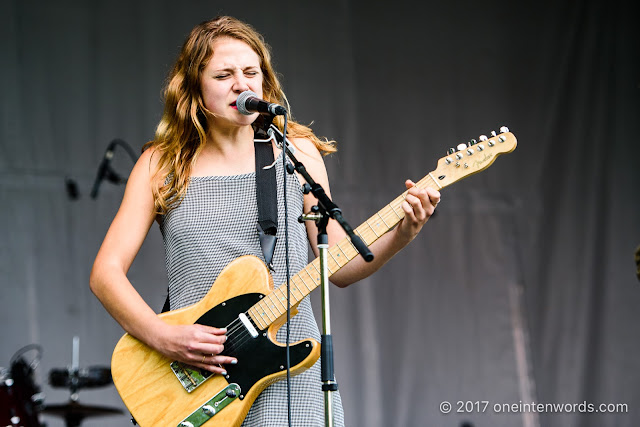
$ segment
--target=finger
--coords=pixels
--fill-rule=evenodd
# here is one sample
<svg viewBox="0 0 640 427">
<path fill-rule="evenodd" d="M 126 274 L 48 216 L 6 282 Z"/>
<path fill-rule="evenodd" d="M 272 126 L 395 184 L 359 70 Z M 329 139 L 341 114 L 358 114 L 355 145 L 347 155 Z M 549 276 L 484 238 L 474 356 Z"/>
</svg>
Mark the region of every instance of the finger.
<svg viewBox="0 0 640 427">
<path fill-rule="evenodd" d="M 235 357 L 216 355 L 218 356 L 214 356 L 206 357 L 206 362 L 213 365 L 222 365 L 229 364 L 234 365 L 238 363 L 238 361 Z"/>
<path fill-rule="evenodd" d="M 413 215 L 417 221 L 423 221 L 426 217 L 426 213 L 425 204 L 429 203 L 422 199 L 426 198 L 424 193 L 422 198 L 415 196 L 411 194 L 407 194 L 406 200 L 410 205 L 413 212 Z"/>
<path fill-rule="evenodd" d="M 209 334 L 216 335 L 224 335 L 228 332 L 226 328 L 218 328 L 200 324 L 195 324 L 196 327 L 201 331 Z"/>
<path fill-rule="evenodd" d="M 213 364 L 207 363 L 210 359 L 211 358 L 206 358 L 205 363 L 199 363 L 201 362 L 192 363 L 188 363 L 192 366 L 212 372 L 226 376 L 227 372 L 225 368 L 217 364 Z"/>
<path fill-rule="evenodd" d="M 206 332 L 199 330 L 194 334 L 193 338 L 196 342 L 200 343 L 213 344 L 224 344 L 227 340 L 227 335 L 214 334 Z"/>
<path fill-rule="evenodd" d="M 416 186 L 416 185 L 412 180 L 408 179 L 405 181 L 405 185 L 407 189 L 411 189 L 411 188 Z"/>
<path fill-rule="evenodd" d="M 414 187 L 408 191 L 408 195 L 414 196 L 418 201 L 421 205 L 422 207 L 426 209 L 431 206 L 430 198 L 428 194 L 428 189 L 419 189 L 418 187 Z"/>
<path fill-rule="evenodd" d="M 224 345 L 218 344 L 213 344 L 203 343 L 201 344 L 200 344 L 195 352 L 198 353 L 209 355 L 217 355 L 223 352 L 224 350 Z"/>
<path fill-rule="evenodd" d="M 431 204 L 435 207 L 436 206 L 437 206 L 441 199 L 441 195 L 440 195 L 439 191 L 436 190 L 431 188 L 427 188 L 427 195 Z"/>
<path fill-rule="evenodd" d="M 410 223 L 417 222 L 417 220 L 415 212 L 412 205 L 408 202 L 408 196 L 402 203 L 402 208 L 405 214 L 405 220 L 408 220 Z"/>
</svg>

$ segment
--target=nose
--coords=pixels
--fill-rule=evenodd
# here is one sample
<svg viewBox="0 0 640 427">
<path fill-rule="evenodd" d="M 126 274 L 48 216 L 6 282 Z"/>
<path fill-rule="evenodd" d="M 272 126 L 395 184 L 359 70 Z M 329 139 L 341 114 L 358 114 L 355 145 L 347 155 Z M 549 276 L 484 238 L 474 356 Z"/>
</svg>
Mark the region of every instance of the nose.
<svg viewBox="0 0 640 427">
<path fill-rule="evenodd" d="M 246 80 L 244 76 L 243 75 L 235 77 L 235 81 L 233 87 L 234 92 L 239 93 L 241 93 L 245 91 L 250 89 Z"/>
</svg>

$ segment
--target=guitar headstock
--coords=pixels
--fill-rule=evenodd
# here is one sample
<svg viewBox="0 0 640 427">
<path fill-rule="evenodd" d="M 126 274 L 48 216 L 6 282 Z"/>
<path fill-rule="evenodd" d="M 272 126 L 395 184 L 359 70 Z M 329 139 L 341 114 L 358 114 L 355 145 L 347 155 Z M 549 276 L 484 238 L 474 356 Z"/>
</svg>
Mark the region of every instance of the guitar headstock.
<svg viewBox="0 0 640 427">
<path fill-rule="evenodd" d="M 472 140 L 467 144 L 461 144 L 455 149 L 450 149 L 449 154 L 439 160 L 437 169 L 430 174 L 440 187 L 444 187 L 473 174 L 480 172 L 488 168 L 495 160 L 498 155 L 512 152 L 517 147 L 517 138 L 505 127 L 501 127 L 499 135 L 492 131 L 490 138 L 484 135 L 480 136 L 478 141 Z"/>
</svg>

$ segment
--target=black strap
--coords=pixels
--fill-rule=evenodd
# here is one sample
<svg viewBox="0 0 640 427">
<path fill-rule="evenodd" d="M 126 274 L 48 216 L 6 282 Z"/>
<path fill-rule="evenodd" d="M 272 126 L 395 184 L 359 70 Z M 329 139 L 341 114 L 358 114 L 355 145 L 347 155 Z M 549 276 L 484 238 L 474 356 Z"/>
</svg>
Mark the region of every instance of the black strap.
<svg viewBox="0 0 640 427">
<path fill-rule="evenodd" d="M 272 269 L 272 259 L 276 244 L 277 222 L 277 193 L 275 167 L 264 169 L 264 166 L 274 165 L 274 157 L 272 145 L 270 141 L 266 143 L 262 142 L 255 142 L 256 188 L 256 195 L 258 211 L 258 223 L 257 228 L 260 242 L 266 264 Z"/>
<path fill-rule="evenodd" d="M 277 240 L 276 236 L 277 230 L 277 194 L 275 166 L 265 169 L 264 166 L 274 165 L 274 157 L 272 145 L 270 141 L 266 142 L 255 142 L 256 187 L 256 195 L 258 210 L 258 222 L 257 227 L 261 248 L 267 265 L 272 269 L 272 260 Z M 169 311 L 170 307 L 169 295 L 168 294 L 161 312 Z M 260 137 L 265 136 L 256 135 Z"/>
</svg>

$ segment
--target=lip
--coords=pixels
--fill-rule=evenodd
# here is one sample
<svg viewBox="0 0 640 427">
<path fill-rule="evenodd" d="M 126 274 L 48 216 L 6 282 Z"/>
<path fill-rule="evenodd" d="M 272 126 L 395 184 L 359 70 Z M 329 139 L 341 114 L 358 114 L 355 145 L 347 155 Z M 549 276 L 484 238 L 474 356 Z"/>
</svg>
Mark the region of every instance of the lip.
<svg viewBox="0 0 640 427">
<path fill-rule="evenodd" d="M 237 110 L 237 108 L 236 101 L 232 102 L 230 105 L 232 108 Z"/>
</svg>

